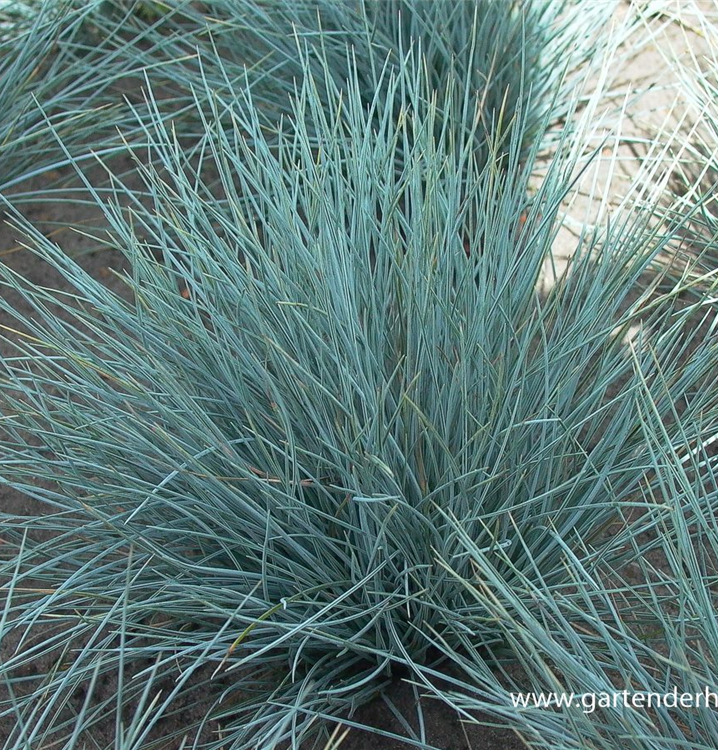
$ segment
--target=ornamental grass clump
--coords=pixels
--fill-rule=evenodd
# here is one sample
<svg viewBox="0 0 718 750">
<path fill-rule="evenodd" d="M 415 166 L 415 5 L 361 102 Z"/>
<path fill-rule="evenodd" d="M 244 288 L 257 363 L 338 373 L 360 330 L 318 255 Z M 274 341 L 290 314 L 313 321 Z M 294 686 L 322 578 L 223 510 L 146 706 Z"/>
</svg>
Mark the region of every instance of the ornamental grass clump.
<svg viewBox="0 0 718 750">
<path fill-rule="evenodd" d="M 85 32 L 88 16 L 92 16 L 93 2 L 80 5 L 69 0 L 15 3 L 0 7 L 0 169 L 0 192 L 18 201 L 47 199 L 48 182 L 57 180 L 56 170 L 68 164 L 67 158 L 58 144 L 59 137 L 76 160 L 86 158 L 92 150 L 106 154 L 119 144 L 117 130 L 128 107 L 110 93 L 129 71 L 126 62 L 106 49 L 103 57 L 104 67 L 97 69 L 99 50 L 93 59 L 89 54 L 91 42 Z M 28 185 L 28 180 L 42 175 L 42 190 Z"/>
<path fill-rule="evenodd" d="M 148 37 L 151 62 L 160 59 L 183 59 L 184 96 L 189 99 L 191 87 L 201 81 L 230 100 L 239 80 L 252 88 L 257 111 L 265 125 L 273 127 L 278 113 L 288 113 L 290 97 L 307 64 L 317 82 L 316 94 L 324 106 L 331 106 L 331 95 L 323 82 L 326 76 L 334 86 L 343 86 L 349 60 L 361 100 L 367 105 L 379 97 L 398 113 L 403 100 L 386 87 L 386 70 L 398 71 L 410 49 L 420 50 L 428 82 L 436 92 L 453 88 L 456 111 L 480 102 L 477 112 L 480 121 L 473 130 L 476 149 L 487 159 L 490 138 L 498 127 L 510 127 L 518 110 L 523 112 L 522 150 L 526 152 L 541 133 L 544 119 L 561 120 L 572 106 L 571 79 L 586 76 L 579 68 L 601 52 L 609 37 L 600 32 L 616 4 L 611 2 L 587 10 L 571 0 L 478 1 L 447 3 L 424 0 L 394 0 L 390 2 L 250 0 L 241 4 L 224 0 L 212 0 L 199 9 L 188 3 L 171 6 L 157 3 L 152 26 L 145 32 L 147 14 L 135 13 L 131 19 L 138 28 L 132 32 L 139 38 Z M 97 13 L 94 20 L 100 30 L 117 16 L 108 7 L 105 14 Z M 309 56 L 300 54 L 305 46 L 318 52 Z M 168 86 L 178 71 L 171 67 Z M 195 50 L 202 50 L 201 62 Z"/>
<path fill-rule="evenodd" d="M 399 674 L 464 710 L 441 682 L 447 665 L 473 663 L 474 683 L 510 726 L 520 725 L 520 713 L 503 705 L 501 663 L 528 660 L 519 647 L 525 620 L 540 622 L 560 645 L 581 618 L 550 618 L 540 592 L 586 602 L 599 568 L 622 568 L 662 543 L 649 533 L 660 516 L 628 521 L 643 493 L 658 488 L 654 456 L 680 445 L 701 446 L 718 419 L 716 394 L 706 386 L 718 362 L 718 350 L 690 327 L 705 316 L 700 302 L 681 307 L 678 287 L 659 295 L 657 282 L 635 298 L 635 286 L 671 240 L 652 228 L 659 200 L 647 194 L 603 229 L 582 233 L 567 271 L 544 296 L 537 292 L 583 152 L 582 141 L 565 134 L 538 188 L 528 189 L 543 137 L 524 150 L 531 119 L 521 109 L 476 152 L 480 104 L 436 88 L 411 53 L 398 69 L 386 70 L 369 104 L 355 72 L 340 86 L 305 57 L 290 115 L 267 135 L 262 110 L 245 90 L 197 93 L 203 134 L 189 159 L 157 103 L 138 113 L 147 143 L 136 154 L 152 205 L 146 208 L 115 180 L 113 201 L 101 203 L 111 229 L 107 241 L 126 253 L 128 297 L 112 294 L 43 235 L 19 219 L 31 249 L 61 273 L 73 292 L 52 292 L 2 268 L 2 285 L 33 309 L 20 316 L 6 300 L 0 306 L 17 321 L 6 334 L 2 364 L 2 482 L 44 502 L 48 513 L 30 518 L 4 516 L 7 601 L 0 636 L 19 643 L 1 669 L 8 696 L 2 710 L 17 722 L 7 747 L 86 746 L 111 714 L 117 747 L 146 747 L 162 733 L 162 721 L 193 701 L 207 700 L 207 711 L 182 729 L 185 745 L 230 748 L 319 747 L 331 720 L 346 720 Z M 557 725 L 553 710 L 533 716 L 529 741 Z M 49 667 L 32 672 L 37 657 L 55 655 Z M 632 347 L 624 339 L 634 325 L 642 332 Z M 649 444 L 645 427 L 658 423 L 663 427 Z M 598 626 L 603 609 L 583 613 Z"/>
<path fill-rule="evenodd" d="M 479 124 L 473 129 L 476 150 L 486 159 L 495 129 L 509 126 L 519 111 L 524 122 L 521 148 L 524 155 L 541 134 L 545 117 L 560 123 L 571 107 L 573 87 L 602 56 L 608 36 L 601 33 L 616 3 L 612 1 L 588 9 L 571 0 L 474 0 L 456 3 L 397 0 L 390 2 L 316 0 L 296 2 L 265 0 L 192 2 L 40 0 L 19 5 L 8 17 L 0 44 L 0 100 L 4 113 L 0 121 L 0 191 L 15 203 L 42 200 L 86 200 L 85 194 L 58 182 L 58 169 L 76 163 L 90 164 L 94 154 L 122 154 L 125 143 L 143 143 L 132 112 L 145 110 L 143 91 L 149 84 L 187 150 L 203 136 L 200 112 L 210 112 L 211 102 L 196 100 L 210 90 L 230 103 L 239 87 L 253 89 L 256 111 L 269 135 L 280 118 L 291 112 L 290 97 L 303 73 L 301 59 L 307 60 L 317 82 L 316 96 L 328 107 L 325 74 L 334 86 L 343 86 L 348 65 L 354 71 L 362 100 L 367 105 L 375 98 L 386 69 L 397 70 L 410 50 L 420 49 L 428 80 L 437 91 L 454 90 L 457 110 L 479 101 Z M 400 110 L 401 96 L 384 106 Z M 41 175 L 41 187 L 26 180 Z M 113 162 L 115 174 L 127 166 Z M 69 154 L 57 148 L 58 136 Z M 390 96 L 383 83 L 380 97 Z M 304 48 L 316 51 L 312 56 L 303 55 Z"/>
<path fill-rule="evenodd" d="M 496 575 L 495 564 L 467 538 L 476 574 L 462 581 L 475 600 L 456 617 L 465 633 L 461 650 L 445 636 L 443 652 L 458 668 L 440 695 L 471 723 L 479 710 L 512 727 L 531 747 L 548 749 L 557 747 L 634 750 L 712 747 L 718 734 L 718 620 L 716 613 L 718 531 L 716 509 L 715 424 L 704 426 L 704 440 L 683 440 L 666 427 L 652 391 L 645 382 L 634 390 L 644 439 L 640 463 L 644 474 L 632 503 L 619 507 L 620 519 L 610 529 L 611 538 L 580 553 L 566 549 L 566 574 L 574 585 L 553 586 L 538 577 L 516 572 L 521 583 L 507 588 Z M 490 611 L 497 628 L 504 634 L 503 653 L 495 652 L 497 662 L 513 665 L 498 685 L 484 650 L 471 639 L 472 612 L 480 605 Z M 636 359 L 636 367 L 649 365 L 651 355 Z M 423 680 L 426 690 L 439 693 L 428 679 Z M 715 321 L 708 335 L 715 335 Z M 537 697 L 549 702 L 532 703 Z"/>
<path fill-rule="evenodd" d="M 378 97 L 400 108 L 402 101 L 386 88 L 385 68 L 397 71 L 412 48 L 420 49 L 428 83 L 439 92 L 453 85 L 457 109 L 462 109 L 467 92 L 479 101 L 480 122 L 474 130 L 477 149 L 486 150 L 500 111 L 506 128 L 517 111 L 523 110 L 524 151 L 541 132 L 544 117 L 558 122 L 572 108 L 572 90 L 566 79 L 585 77 L 581 67 L 595 62 L 611 37 L 602 31 L 617 3 L 611 0 L 589 10 L 573 0 L 475 0 L 450 4 L 425 0 L 392 0 L 388 2 L 317 0 L 248 0 L 240 4 L 229 0 L 210 0 L 201 4 L 152 2 L 98 3 L 87 22 L 97 36 L 111 40 L 115 47 L 140 56 L 145 66 L 153 71 L 155 92 L 160 82 L 172 93 L 172 101 L 190 101 L 207 87 L 231 100 L 239 82 L 252 88 L 257 111 L 266 127 L 273 128 L 278 113 L 288 113 L 294 87 L 308 65 L 318 84 L 316 93 L 326 107 L 332 100 L 322 81 L 327 76 L 333 85 L 343 86 L 349 59 L 363 103 L 368 104 Z M 301 55 L 304 47 L 317 51 L 313 56 Z M 181 65 L 162 66 L 169 60 L 181 61 Z"/>
</svg>

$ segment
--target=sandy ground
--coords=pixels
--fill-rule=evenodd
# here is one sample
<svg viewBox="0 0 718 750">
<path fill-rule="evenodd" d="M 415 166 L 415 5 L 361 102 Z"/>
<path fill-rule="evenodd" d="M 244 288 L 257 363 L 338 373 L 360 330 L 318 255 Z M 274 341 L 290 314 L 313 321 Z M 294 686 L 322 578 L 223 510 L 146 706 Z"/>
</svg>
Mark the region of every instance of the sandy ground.
<svg viewBox="0 0 718 750">
<path fill-rule="evenodd" d="M 93 249 L 96 244 L 81 234 L 67 230 L 58 232 L 56 223 L 82 224 L 96 218 L 96 210 L 81 204 L 71 211 L 65 203 L 45 203 L 23 206 L 25 216 L 43 230 L 51 234 L 68 252 L 78 256 L 78 263 L 117 292 L 123 285 L 112 272 L 124 267 L 120 253 L 104 248 Z M 452 713 L 435 701 L 427 701 L 424 708 L 429 742 L 442 750 L 517 750 L 523 745 L 511 732 L 462 724 Z M 662 55 L 652 46 L 648 44 L 623 72 L 623 93 L 645 86 L 647 76 L 653 79 L 654 90 L 630 111 L 631 119 L 627 126 L 640 133 L 647 118 L 660 123 L 661 113 L 673 102 L 674 92 L 664 86 L 667 80 Z M 4 224 L 0 229 L 0 260 L 36 283 L 44 286 L 63 287 L 58 275 L 19 245 L 14 231 Z M 352 729 L 342 745 L 342 750 L 398 750 L 411 746 Z M 355 719 L 389 731 L 401 733 L 401 728 L 384 701 L 377 700 L 359 710 Z M 4 488 L 0 488 L 0 505 L 5 512 L 22 515 L 41 512 L 36 503 Z M 398 682 L 389 691 L 392 700 L 407 717 L 413 714 L 414 695 L 408 685 Z M 556 248 L 557 257 L 569 255 L 576 239 L 569 231 L 562 233 Z M 670 33 L 677 47 L 684 44 L 683 32 L 673 29 Z M 0 723 L 0 740 L 8 735 L 9 725 Z M 175 724 L 166 726 L 168 731 L 182 729 L 181 720 L 174 719 Z M 3 656 L 12 651 L 13 643 L 5 642 L 2 647 Z M 108 742 L 113 739 L 109 727 L 103 739 Z M 200 711 L 201 707 L 187 706 L 187 712 Z M 25 311 L 22 300 L 15 300 L 20 311 Z M 0 325 L 8 323 L 4 316 L 0 316 Z M 166 744 L 168 748 L 177 747 L 175 742 Z"/>
</svg>

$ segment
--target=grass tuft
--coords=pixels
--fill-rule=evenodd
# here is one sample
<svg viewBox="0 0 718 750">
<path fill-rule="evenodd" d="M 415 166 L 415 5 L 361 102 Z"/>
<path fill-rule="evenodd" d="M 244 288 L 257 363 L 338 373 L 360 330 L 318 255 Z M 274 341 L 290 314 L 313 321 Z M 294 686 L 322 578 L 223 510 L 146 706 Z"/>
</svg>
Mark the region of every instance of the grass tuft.
<svg viewBox="0 0 718 750">
<path fill-rule="evenodd" d="M 110 230 L 105 240 L 126 254 L 125 295 L 114 294 L 17 213 L 15 223 L 32 251 L 58 271 L 71 291 L 47 290 L 0 266 L 1 310 L 15 322 L 3 334 L 0 482 L 44 502 L 44 516 L 3 515 L 3 574 L 7 581 L 0 637 L 12 647 L 0 670 L 7 696 L 0 715 L 16 722 L 5 747 L 101 746 L 108 716 L 114 717 L 114 748 L 144 748 L 168 742 L 167 720 L 183 717 L 180 746 L 241 749 L 331 746 L 333 720 L 352 726 L 354 712 L 400 675 L 470 719 L 479 709 L 517 731 L 533 747 L 706 748 L 716 728 L 712 712 L 673 716 L 608 711 L 597 716 L 551 709 L 521 710 L 509 705 L 511 685 L 533 690 L 715 684 L 714 660 L 699 661 L 715 644 L 714 597 L 715 464 L 709 450 L 718 428 L 714 286 L 685 301 L 692 282 L 640 285 L 693 216 L 666 232 L 661 192 L 667 178 L 655 164 L 655 190 L 643 185 L 599 226 L 581 231 L 566 270 L 546 293 L 539 292 L 577 175 L 591 163 L 592 113 L 553 136 L 557 149 L 537 185 L 533 179 L 557 110 L 503 97 L 486 111 L 471 66 L 455 66 L 444 80 L 437 22 L 428 40 L 367 77 L 358 53 L 337 78 L 331 31 L 322 31 L 323 51 L 300 43 L 286 116 L 268 115 L 276 88 L 227 74 L 218 88 L 209 75 L 215 58 L 198 56 L 194 90 L 183 106 L 196 132 L 171 127 L 176 102 L 152 93 L 135 109 L 129 147 L 145 185 L 139 194 L 110 169 L 112 199 L 83 177 Z M 82 162 L 59 135 L 60 153 L 83 176 Z M 405 740 L 430 749 L 420 714 L 421 730 Z M 413 33 L 418 17 L 402 18 L 396 33 Z M 564 116 L 575 121 L 583 102 L 576 100 Z M 307 8 L 281 5 L 290 16 Z M 32 312 L 16 312 L 18 296 Z"/>
</svg>

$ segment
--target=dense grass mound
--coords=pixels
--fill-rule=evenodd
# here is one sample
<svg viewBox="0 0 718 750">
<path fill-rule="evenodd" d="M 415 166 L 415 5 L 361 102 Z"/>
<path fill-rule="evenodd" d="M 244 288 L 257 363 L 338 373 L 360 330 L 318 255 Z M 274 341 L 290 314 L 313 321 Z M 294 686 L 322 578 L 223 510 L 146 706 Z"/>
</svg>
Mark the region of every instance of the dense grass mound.
<svg viewBox="0 0 718 750">
<path fill-rule="evenodd" d="M 230 104 L 236 90 L 244 88 L 253 90 L 258 114 L 268 134 L 291 109 L 290 98 L 303 74 L 301 59 L 307 59 L 314 75 L 318 100 L 328 107 L 333 86 L 343 87 L 351 69 L 364 105 L 380 95 L 396 116 L 403 99 L 386 89 L 386 73 L 399 69 L 408 54 L 421 54 L 426 78 L 437 91 L 454 90 L 456 111 L 475 112 L 480 121 L 473 130 L 476 151 L 487 160 L 490 140 L 510 125 L 518 112 L 524 122 L 521 149 L 525 154 L 541 134 L 545 117 L 559 123 L 570 110 L 575 81 L 590 73 L 584 66 L 599 60 L 608 37 L 600 32 L 616 3 L 603 3 L 588 10 L 569 0 L 477 0 L 455 3 L 397 0 L 382 2 L 319 0 L 295 2 L 260 0 L 195 2 L 30 0 L 1 12 L 0 57 L 0 191 L 15 202 L 50 199 L 49 182 L 55 187 L 65 165 L 92 163 L 93 154 L 123 154 L 126 142 L 142 144 L 144 137 L 134 113 L 151 118 L 152 104 L 146 101 L 148 87 L 163 104 L 162 111 L 188 149 L 203 138 L 202 117 L 212 110 L 206 91 Z M 68 199 L 67 191 L 56 191 L 53 200 Z M 87 196 L 76 190 L 68 196 L 76 201 Z M 41 175 L 42 188 L 26 180 Z"/>
<path fill-rule="evenodd" d="M 128 48 L 121 53 L 111 48 L 111 41 L 88 32 L 88 24 L 98 2 L 75 3 L 70 0 L 47 0 L 39 2 L 13 3 L 0 9 L 0 190 L 6 198 L 36 200 L 48 197 L 47 190 L 51 181 L 57 181 L 57 169 L 67 165 L 68 155 L 77 160 L 87 160 L 93 151 L 106 155 L 121 145 L 117 130 L 123 124 L 128 131 L 128 108 L 120 94 L 122 83 L 140 75 L 140 66 L 131 62 Z M 29 187 L 27 180 L 43 175 L 41 189 Z"/>
<path fill-rule="evenodd" d="M 2 481 L 47 503 L 47 516 L 4 519 L 11 581 L 1 634 L 25 639 L 2 668 L 18 727 L 8 746 L 90 742 L 94 725 L 116 710 L 119 747 L 145 747 L 162 719 L 198 695 L 214 701 L 201 725 L 223 728 L 210 747 L 272 748 L 289 739 L 297 747 L 324 741 L 321 718 L 342 717 L 376 694 L 396 670 L 440 692 L 438 653 L 470 671 L 486 702 L 536 744 L 556 731 L 554 711 L 537 711 L 528 732 L 491 668 L 508 658 L 531 664 L 520 644 L 527 622 L 541 623 L 544 644 L 563 644 L 582 620 L 618 617 L 611 595 L 591 593 L 607 567 L 620 576 L 626 565 L 667 544 L 651 534 L 667 519 L 648 502 L 664 487 L 656 456 L 700 451 L 718 418 L 718 398 L 705 384 L 718 363 L 717 347 L 693 332 L 704 308 L 678 305 L 677 294 L 634 296 L 635 283 L 671 241 L 650 229 L 657 204 L 621 214 L 606 228 L 583 234 L 567 271 L 545 296 L 537 293 L 581 149 L 568 136 L 530 200 L 528 182 L 542 138 L 526 153 L 526 137 L 536 126 L 520 112 L 479 151 L 480 102 L 471 104 L 452 87 L 437 93 L 418 56 L 378 81 L 377 95 L 369 104 L 358 73 L 340 88 L 306 56 L 291 116 L 267 136 L 260 107 L 241 89 L 228 96 L 197 94 L 204 133 L 189 159 L 161 113 L 142 121 L 150 162 L 143 170 L 152 209 L 103 205 L 116 243 L 131 262 L 130 302 L 113 295 L 40 234 L 25 226 L 33 250 L 54 265 L 76 289 L 71 296 L 37 288 L 4 268 L 1 283 L 24 297 L 35 313 L 19 319 L 2 363 Z M 591 609 L 549 619 L 548 593 L 552 602 L 593 602 Z M 116 696 L 98 705 L 92 691 L 102 675 L 117 675 Z M 54 649 L 55 667 L 28 679 L 16 673 Z M 612 659 L 611 629 L 594 638 L 592 649 Z M 644 581 L 649 600 L 662 601 L 656 582 Z M 712 498 L 701 494 L 691 517 L 698 518 Z M 633 325 L 641 331 L 630 346 L 623 337 Z M 40 530 L 51 531 L 51 541 L 34 541 Z M 598 733 L 614 741 L 611 724 Z M 694 467 L 703 478 L 708 459 Z M 648 426 L 661 425 L 650 442 Z"/>
</svg>

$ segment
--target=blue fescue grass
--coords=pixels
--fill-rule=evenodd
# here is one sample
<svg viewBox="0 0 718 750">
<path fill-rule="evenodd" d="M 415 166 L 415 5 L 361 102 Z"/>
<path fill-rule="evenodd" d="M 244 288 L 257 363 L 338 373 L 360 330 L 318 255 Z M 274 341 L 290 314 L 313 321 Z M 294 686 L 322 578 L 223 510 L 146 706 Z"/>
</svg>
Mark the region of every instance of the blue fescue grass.
<svg viewBox="0 0 718 750">
<path fill-rule="evenodd" d="M 240 3 L 217 0 L 201 4 L 185 1 L 168 3 L 43 0 L 29 5 L 37 15 L 20 14 L 8 27 L 0 47 L 1 101 L 4 113 L 0 128 L 0 191 L 14 202 L 87 198 L 81 191 L 51 191 L 58 168 L 89 161 L 94 153 L 110 154 L 123 150 L 122 140 L 142 142 L 142 134 L 134 129 L 133 108 L 141 109 L 148 75 L 154 94 L 165 102 L 164 114 L 184 140 L 186 149 L 203 136 L 194 98 L 208 89 L 226 98 L 241 85 L 253 89 L 258 113 L 268 130 L 290 111 L 289 103 L 297 78 L 303 74 L 299 62 L 304 49 L 315 49 L 314 59 L 328 62 L 325 69 L 312 62 L 319 100 L 328 103 L 324 73 L 333 85 L 344 86 L 348 67 L 354 69 L 364 104 L 372 100 L 385 68 L 396 69 L 410 51 L 420 49 L 430 84 L 440 92 L 457 80 L 466 84 L 455 88 L 457 112 L 478 97 L 480 122 L 473 130 L 477 150 L 487 159 L 488 141 L 520 111 L 524 122 L 522 152 L 530 150 L 546 116 L 561 123 L 570 108 L 576 80 L 589 74 L 581 68 L 600 55 L 605 36 L 600 33 L 616 3 L 600 3 L 589 10 L 567 0 L 445 2 L 281 1 L 251 0 Z M 58 153 L 55 134 L 59 134 L 71 158 Z M 43 185 L 27 183 L 32 176 Z"/>
<path fill-rule="evenodd" d="M 581 728 L 548 710 L 527 716 L 508 711 L 496 667 L 508 659 L 523 665 L 533 685 L 561 670 L 570 684 L 605 685 L 608 671 L 638 669 L 637 642 L 616 600 L 633 596 L 622 572 L 638 560 L 645 574 L 636 595 L 669 633 L 681 633 L 663 611 L 664 595 L 643 559 L 652 549 L 687 556 L 691 538 L 676 519 L 708 519 L 701 532 L 712 537 L 712 494 L 672 498 L 683 463 L 661 458 L 700 448 L 715 431 L 718 403 L 709 383 L 718 361 L 716 345 L 693 332 L 708 308 L 680 303 L 681 288 L 635 295 L 636 283 L 672 240 L 653 226 L 661 201 L 653 194 L 580 238 L 566 274 L 542 297 L 537 291 L 584 148 L 567 130 L 539 187 L 528 187 L 544 138 L 525 138 L 537 125 L 522 108 L 477 151 L 480 106 L 457 95 L 462 79 L 438 92 L 418 53 L 385 71 L 368 103 L 358 71 L 336 82 L 326 60 L 308 51 L 298 58 L 302 73 L 289 116 L 267 133 L 265 111 L 242 86 L 195 92 L 202 135 L 188 155 L 154 99 L 136 113 L 147 145 L 136 153 L 152 206 L 136 201 L 117 179 L 112 202 L 95 193 L 111 229 L 109 241 L 127 254 L 130 302 L 111 293 L 33 227 L 19 221 L 32 250 L 62 273 L 71 293 L 38 288 L 4 267 L 1 282 L 31 306 L 33 313 L 20 317 L 6 301 L 0 307 L 18 320 L 3 345 L 3 482 L 45 502 L 48 514 L 31 518 L 4 517 L 9 587 L 1 634 L 21 641 L 1 670 L 10 695 L 3 711 L 18 723 L 7 747 L 80 746 L 115 711 L 117 747 L 146 747 L 163 718 L 200 695 L 213 704 L 200 726 L 186 726 L 187 744 L 237 748 L 308 747 L 326 740 L 325 718 L 343 718 L 378 693 L 397 670 L 462 710 L 467 699 L 440 688 L 436 653 L 464 668 L 485 704 L 534 743 L 573 747 L 584 730 L 596 747 L 656 747 L 657 733 L 644 722 L 626 746 L 619 716 Z M 702 609 L 710 599 L 707 575 L 675 564 L 679 602 Z M 29 679 L 16 672 L 50 651 L 58 655 L 54 666 Z M 94 689 L 101 675 L 117 675 L 115 693 L 94 701 Z M 700 748 L 702 727 L 679 726 L 686 746 Z M 639 323 L 643 331 L 631 349 L 623 334 Z M 606 568 L 619 575 L 619 583 L 601 583 Z M 41 529 L 52 534 L 51 542 L 32 541 Z M 694 582 L 706 592 L 691 600 Z"/>
<path fill-rule="evenodd" d="M 714 703 L 658 705 L 655 697 L 673 693 L 694 695 L 717 694 L 716 630 L 715 605 L 718 580 L 715 562 L 717 535 L 715 461 L 707 444 L 670 440 L 647 387 L 639 395 L 650 478 L 637 496 L 641 520 L 626 524 L 619 535 L 634 558 L 633 568 L 618 565 L 598 549 L 582 560 L 568 553 L 566 562 L 575 585 L 564 591 L 547 585 L 524 580 L 534 605 L 533 611 L 510 589 L 496 586 L 484 556 L 475 551 L 478 573 L 489 573 L 489 583 L 481 586 L 474 580 L 464 581 L 477 600 L 490 607 L 524 670 L 524 680 L 508 679 L 498 688 L 484 666 L 486 658 L 465 638 L 467 657 L 454 648 L 444 650 L 464 671 L 464 678 L 453 685 L 448 702 L 470 719 L 473 711 L 484 710 L 514 727 L 531 747 L 653 748 L 709 748 L 714 744 L 718 718 Z M 533 706 L 516 711 L 509 694 L 528 690 L 581 695 L 587 708 L 597 701 L 595 712 L 553 705 L 551 711 Z M 624 691 L 652 697 L 653 708 L 598 704 L 601 694 L 611 696 Z"/>
</svg>

